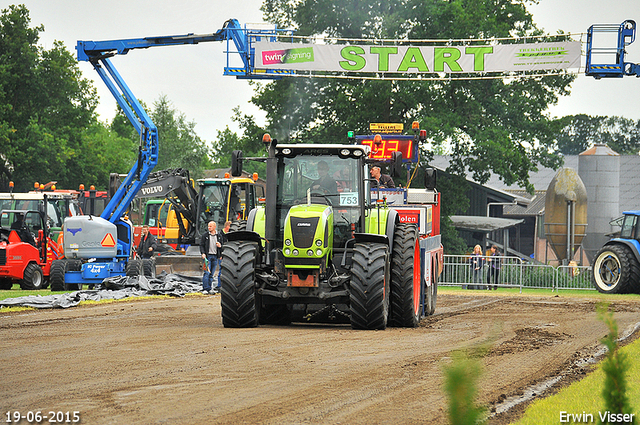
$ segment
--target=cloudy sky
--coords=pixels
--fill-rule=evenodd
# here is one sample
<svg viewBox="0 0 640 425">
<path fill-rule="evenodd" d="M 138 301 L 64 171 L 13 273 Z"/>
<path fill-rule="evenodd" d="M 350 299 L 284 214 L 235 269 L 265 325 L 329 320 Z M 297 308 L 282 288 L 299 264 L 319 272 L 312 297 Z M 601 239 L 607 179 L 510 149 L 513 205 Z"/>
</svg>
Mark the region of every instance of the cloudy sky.
<svg viewBox="0 0 640 425">
<path fill-rule="evenodd" d="M 228 18 L 236 18 L 242 25 L 262 22 L 261 0 L 109 0 L 20 0 L 29 9 L 33 26 L 43 24 L 45 28 L 40 44 L 48 49 L 54 40 L 61 40 L 74 55 L 77 40 L 103 40 L 192 33 L 200 34 L 216 32 Z M 131 51 L 128 55 L 113 57 L 112 62 L 136 96 L 150 105 L 162 95 L 166 95 L 175 108 L 197 123 L 196 131 L 201 138 L 208 141 L 214 140 L 218 131 L 228 126 L 236 132 L 238 127 L 231 120 L 233 107 L 239 106 L 244 113 L 254 115 L 259 124 L 264 124 L 264 114 L 249 103 L 253 90 L 248 81 L 222 75 L 226 62 L 225 43 L 212 42 L 193 46 L 174 46 Z M 633 77 L 618 79 L 596 80 L 581 74 L 573 84 L 571 96 L 561 99 L 558 105 L 551 108 L 550 112 L 556 116 L 584 113 L 591 115 L 615 115 L 640 120 L 640 81 Z M 606 5 L 600 0 L 539 0 L 539 5 L 529 6 L 536 23 L 550 33 L 560 30 L 573 33 L 585 32 L 590 25 L 598 23 L 619 23 L 628 19 L 640 20 L 637 0 L 617 0 Z M 115 101 L 89 63 L 81 62 L 80 68 L 84 76 L 94 80 L 100 96 L 99 114 L 102 120 L 112 120 L 116 107 Z M 640 63 L 640 40 L 628 48 L 627 61 Z M 14 2 L 0 0 L 2 10 Z"/>
</svg>

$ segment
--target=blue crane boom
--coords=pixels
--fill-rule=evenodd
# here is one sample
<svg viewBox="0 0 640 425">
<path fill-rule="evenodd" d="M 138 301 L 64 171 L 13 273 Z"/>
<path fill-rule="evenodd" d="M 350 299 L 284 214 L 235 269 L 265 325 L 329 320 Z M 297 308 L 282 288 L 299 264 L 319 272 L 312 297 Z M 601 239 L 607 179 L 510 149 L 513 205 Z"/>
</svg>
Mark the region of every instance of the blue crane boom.
<svg viewBox="0 0 640 425">
<path fill-rule="evenodd" d="M 102 217 L 113 222 L 123 216 L 143 183 L 158 161 L 158 139 L 157 128 L 144 110 L 110 61 L 113 56 L 126 54 L 131 50 L 162 46 L 196 44 L 204 42 L 221 41 L 234 42 L 236 50 L 227 49 L 227 65 L 224 69 L 224 75 L 233 75 L 237 78 L 260 79 L 277 79 L 292 72 L 287 70 L 268 70 L 259 73 L 255 73 L 252 43 L 262 37 L 274 37 L 283 30 L 273 29 L 243 29 L 236 19 L 228 19 L 217 32 L 210 34 L 192 34 L 100 41 L 78 41 L 76 48 L 78 61 L 90 61 L 140 136 L 141 141 L 137 161 L 103 212 Z M 243 67 L 229 67 L 229 54 L 238 53 L 243 63 Z"/>
<path fill-rule="evenodd" d="M 64 224 L 64 238 L 65 260 L 56 260 L 52 266 L 52 287 L 67 288 L 85 283 L 94 284 L 110 277 L 141 273 L 141 265 L 130 259 L 133 248 L 133 237 L 132 224 L 126 217 L 126 213 L 139 190 L 144 184 L 158 162 L 159 140 L 157 127 L 133 94 L 110 60 L 113 56 L 126 54 L 131 50 L 162 46 L 193 44 L 216 41 L 227 41 L 227 63 L 224 69 L 224 75 L 231 75 L 241 79 L 278 79 L 295 71 L 283 70 L 255 70 L 253 57 L 255 52 L 253 43 L 264 37 L 274 37 L 288 31 L 277 29 L 252 29 L 242 28 L 237 20 L 231 19 L 226 21 L 221 29 L 211 34 L 193 34 L 101 41 L 78 41 L 76 48 L 78 61 L 89 61 L 98 73 L 140 136 L 137 160 L 116 191 L 100 217 L 84 216 L 69 217 Z M 243 67 L 230 67 L 229 57 L 236 53 L 242 61 Z"/>
</svg>

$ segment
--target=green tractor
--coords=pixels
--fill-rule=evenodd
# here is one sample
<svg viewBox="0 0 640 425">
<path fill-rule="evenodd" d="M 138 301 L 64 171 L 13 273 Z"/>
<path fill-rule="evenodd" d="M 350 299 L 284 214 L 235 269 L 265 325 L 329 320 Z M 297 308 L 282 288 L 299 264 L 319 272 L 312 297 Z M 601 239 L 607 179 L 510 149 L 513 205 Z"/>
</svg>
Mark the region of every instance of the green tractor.
<svg viewBox="0 0 640 425">
<path fill-rule="evenodd" d="M 280 145 L 265 134 L 265 141 L 269 153 L 267 158 L 242 158 L 242 151 L 234 151 L 232 157 L 232 175 L 240 175 L 243 160 L 261 160 L 267 163 L 266 204 L 254 209 L 249 213 L 246 230 L 231 233 L 224 247 L 221 270 L 221 304 L 224 327 L 244 328 L 267 324 L 286 324 L 295 321 L 350 323 L 353 329 L 384 329 L 388 326 L 416 327 L 422 314 L 432 314 L 435 309 L 436 285 L 426 284 L 420 252 L 420 240 L 416 224 L 401 223 L 397 212 L 387 206 L 384 199 L 373 199 L 369 167 L 374 162 L 370 157 L 370 147 L 361 145 Z M 392 176 L 402 171 L 402 154 L 395 152 L 391 164 Z"/>
</svg>

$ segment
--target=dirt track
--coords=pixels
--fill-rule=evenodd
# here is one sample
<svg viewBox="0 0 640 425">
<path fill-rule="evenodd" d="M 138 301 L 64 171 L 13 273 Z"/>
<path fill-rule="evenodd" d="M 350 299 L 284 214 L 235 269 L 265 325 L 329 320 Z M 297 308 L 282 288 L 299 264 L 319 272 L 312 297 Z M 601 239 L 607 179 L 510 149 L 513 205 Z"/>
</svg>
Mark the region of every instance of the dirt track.
<svg viewBox="0 0 640 425">
<path fill-rule="evenodd" d="M 224 329 L 221 323 L 219 296 L 192 296 L 182 299 L 152 300 L 0 315 L 0 420 L 7 420 L 6 411 L 79 411 L 83 424 L 215 423 L 242 424 L 294 424 L 307 423 L 382 424 L 446 423 L 446 402 L 441 388 L 442 369 L 452 350 L 497 339 L 484 361 L 485 371 L 481 383 L 481 402 L 492 405 L 547 377 L 570 371 L 568 379 L 585 371 L 570 365 L 596 351 L 599 339 L 606 334 L 606 327 L 596 319 L 594 300 L 573 298 L 513 296 L 477 291 L 439 294 L 437 313 L 415 329 L 388 329 L 384 331 L 352 331 L 348 326 L 294 325 L 285 327 L 265 326 L 254 329 Z M 619 328 L 622 332 L 640 322 L 640 302 L 614 302 Z M 492 418 L 492 424 L 508 422 L 519 409 Z"/>
</svg>

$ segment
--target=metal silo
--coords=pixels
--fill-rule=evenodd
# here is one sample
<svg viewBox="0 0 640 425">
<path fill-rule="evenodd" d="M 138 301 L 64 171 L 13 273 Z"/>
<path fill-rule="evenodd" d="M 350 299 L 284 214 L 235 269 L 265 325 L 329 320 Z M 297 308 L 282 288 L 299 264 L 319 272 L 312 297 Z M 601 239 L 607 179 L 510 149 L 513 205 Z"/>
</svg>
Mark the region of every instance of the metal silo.
<svg viewBox="0 0 640 425">
<path fill-rule="evenodd" d="M 576 250 L 582 243 L 587 225 L 587 209 L 588 201 L 586 189 L 576 170 L 567 167 L 559 170 L 552 180 L 547 189 L 545 200 L 545 234 L 548 242 L 559 260 L 566 264 L 573 259 Z"/>
<path fill-rule="evenodd" d="M 614 230 L 610 224 L 610 221 L 620 216 L 619 201 L 620 156 L 605 144 L 596 144 L 579 155 L 579 161 L 578 172 L 587 190 L 588 202 L 587 212 L 588 218 L 587 235 L 582 243 L 590 263 L 596 253 L 609 238 L 606 234 L 610 233 Z"/>
</svg>

